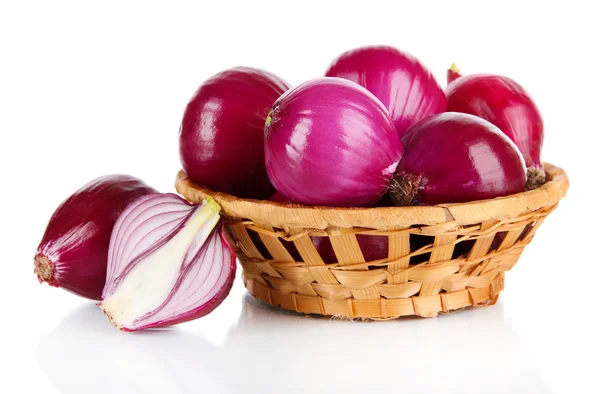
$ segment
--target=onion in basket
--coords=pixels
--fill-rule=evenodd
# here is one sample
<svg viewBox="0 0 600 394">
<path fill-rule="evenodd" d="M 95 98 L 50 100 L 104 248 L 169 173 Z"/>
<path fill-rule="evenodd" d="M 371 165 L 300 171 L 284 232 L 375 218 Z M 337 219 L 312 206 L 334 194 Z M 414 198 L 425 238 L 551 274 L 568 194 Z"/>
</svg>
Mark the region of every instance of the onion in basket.
<svg viewBox="0 0 600 394">
<path fill-rule="evenodd" d="M 449 81 L 453 81 L 447 86 L 446 91 L 448 103 L 448 111 L 460 112 L 472 114 L 482 118 L 494 124 L 514 142 L 523 154 L 528 170 L 527 189 L 535 189 L 545 182 L 545 174 L 541 157 L 544 134 L 543 120 L 535 102 L 524 88 L 512 79 L 501 75 L 483 74 L 476 74 L 461 76 L 458 69 L 454 66 L 448 73 Z"/>
<path fill-rule="evenodd" d="M 350 80 L 364 87 L 375 95 L 388 110 L 400 136 L 415 122 L 429 115 L 444 112 L 446 108 L 446 98 L 443 90 L 437 82 L 429 69 L 420 61 L 410 54 L 389 46 L 365 46 L 344 52 L 333 61 L 326 72 L 326 76 L 339 77 Z"/>
<path fill-rule="evenodd" d="M 408 131 L 403 140 L 406 150 L 399 164 L 390 188 L 390 196 L 396 205 L 432 205 L 446 203 L 466 202 L 503 196 L 524 191 L 527 171 L 523 157 L 514 143 L 493 124 L 476 116 L 467 114 L 447 112 L 442 114 L 433 115 L 417 123 Z"/>
<path fill-rule="evenodd" d="M 304 83 L 286 92 L 274 104 L 265 124 L 265 158 L 268 175 L 278 192 L 286 198 L 294 202 L 310 205 L 339 206 L 354 206 L 377 203 L 386 192 L 395 169 L 402 155 L 403 147 L 387 111 L 378 99 L 364 88 L 350 81 L 340 78 L 322 77 Z"/>
<path fill-rule="evenodd" d="M 267 176 L 264 161 L 263 135 L 265 119 L 273 103 L 288 87 L 287 83 L 273 74 L 257 69 L 246 67 L 236 67 L 216 74 L 203 83 L 188 103 L 180 126 L 179 139 L 180 158 L 183 168 L 192 180 L 216 191 L 226 192 L 243 198 L 268 198 L 274 190 Z"/>
</svg>

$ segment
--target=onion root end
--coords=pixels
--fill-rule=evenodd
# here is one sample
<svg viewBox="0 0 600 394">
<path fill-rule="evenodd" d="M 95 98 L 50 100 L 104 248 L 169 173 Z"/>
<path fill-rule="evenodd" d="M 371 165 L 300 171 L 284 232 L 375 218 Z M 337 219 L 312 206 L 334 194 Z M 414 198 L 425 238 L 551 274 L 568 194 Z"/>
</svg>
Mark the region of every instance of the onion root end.
<svg viewBox="0 0 600 394">
<path fill-rule="evenodd" d="M 56 264 L 49 259 L 46 255 L 39 253 L 34 257 L 34 271 L 40 283 L 46 282 L 51 286 L 55 287 L 59 287 L 58 282 L 55 277 L 56 268 Z"/>
<path fill-rule="evenodd" d="M 544 184 L 546 180 L 546 176 L 545 172 L 543 168 L 533 167 L 529 167 L 527 170 L 527 178 L 526 189 L 527 191 L 536 189 Z"/>
<path fill-rule="evenodd" d="M 398 174 L 392 179 L 389 190 L 389 194 L 392 201 L 396 206 L 407 206 L 414 205 L 418 194 L 421 182 L 421 177 L 417 175 L 407 174 Z"/>
</svg>

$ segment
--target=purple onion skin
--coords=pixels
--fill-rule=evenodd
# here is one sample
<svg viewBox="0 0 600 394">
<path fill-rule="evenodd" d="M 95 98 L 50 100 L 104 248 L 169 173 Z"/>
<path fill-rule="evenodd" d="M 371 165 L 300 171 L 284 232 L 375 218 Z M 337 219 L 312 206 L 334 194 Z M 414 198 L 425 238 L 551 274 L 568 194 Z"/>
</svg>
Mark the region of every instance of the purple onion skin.
<svg viewBox="0 0 600 394">
<path fill-rule="evenodd" d="M 403 153 L 402 145 L 389 116 L 380 101 L 364 88 L 347 80 L 339 78 L 322 77 L 304 83 L 286 92 L 275 103 L 265 125 L 265 157 L 268 175 L 278 192 L 290 201 L 310 205 L 333 206 L 356 206 L 376 203 L 386 192 L 395 169 Z"/>
<path fill-rule="evenodd" d="M 443 90 L 427 67 L 415 57 L 410 54 L 389 46 L 366 46 L 347 51 L 334 60 L 326 71 L 326 76 L 339 77 L 352 81 L 364 87 L 376 96 L 388 110 L 400 136 L 403 136 L 407 129 L 417 121 L 429 115 L 444 112 L 446 108 L 446 97 Z"/>
<path fill-rule="evenodd" d="M 51 217 L 36 252 L 35 263 L 35 272 L 40 282 L 46 281 L 50 286 L 59 287 L 83 297 L 95 300 L 100 300 L 106 277 L 108 249 L 113 226 L 128 204 L 139 197 L 156 191 L 137 178 L 127 175 L 116 174 L 103 176 L 93 180 L 79 189 L 59 205 Z"/>
<path fill-rule="evenodd" d="M 395 179 L 409 181 L 411 187 L 416 187 L 416 195 L 409 199 L 416 205 L 431 205 L 447 203 L 456 203 L 495 198 L 525 191 L 526 169 L 523 157 L 514 143 L 494 125 L 473 115 L 449 112 L 432 116 L 414 125 L 403 138 L 406 151 L 398 166 Z M 408 205 L 407 201 L 403 201 L 397 205 Z"/>
<path fill-rule="evenodd" d="M 215 231 L 218 232 L 220 238 L 224 245 L 228 246 L 231 256 L 231 260 L 230 264 L 231 270 L 225 284 L 216 295 L 212 297 L 210 301 L 197 308 L 172 318 L 163 320 L 159 322 L 140 326 L 133 329 L 125 327 L 120 328 L 125 332 L 131 332 L 143 330 L 151 328 L 161 328 L 174 325 L 201 318 L 209 314 L 221 304 L 229 294 L 234 283 L 236 272 L 236 256 L 233 247 L 229 242 L 225 234 L 223 225 L 219 224 Z"/>
<path fill-rule="evenodd" d="M 263 199 L 269 197 L 274 191 L 266 172 L 264 160 L 264 125 L 266 116 L 275 100 L 289 88 L 288 84 L 277 76 L 262 70 L 245 67 L 235 67 L 216 74 L 202 84 L 187 105 L 181 122 L 179 134 L 179 145 L 180 159 L 183 169 L 192 180 L 199 184 L 214 190 L 228 193 L 239 197 Z"/>
<path fill-rule="evenodd" d="M 544 135 L 543 119 L 534 101 L 521 85 L 507 77 L 489 74 L 473 74 L 458 77 L 446 87 L 448 106 L 448 111 L 472 114 L 488 121 L 495 125 L 515 143 L 523 155 L 527 168 L 543 169 L 541 157 Z"/>
</svg>

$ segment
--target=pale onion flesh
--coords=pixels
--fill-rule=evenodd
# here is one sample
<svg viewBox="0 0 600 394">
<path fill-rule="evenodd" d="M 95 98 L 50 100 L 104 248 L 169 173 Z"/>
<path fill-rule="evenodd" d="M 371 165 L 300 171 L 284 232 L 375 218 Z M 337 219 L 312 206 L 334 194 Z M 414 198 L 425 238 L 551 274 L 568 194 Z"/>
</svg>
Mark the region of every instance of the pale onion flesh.
<svg viewBox="0 0 600 394">
<path fill-rule="evenodd" d="M 191 204 L 176 195 L 155 193 L 141 198 L 131 204 L 116 223 L 110 243 L 107 279 L 100 306 L 116 327 L 126 331 L 166 326 L 198 318 L 207 314 L 220 304 L 230 291 L 235 274 L 235 253 L 224 234 L 219 205 L 211 198 L 199 204 Z"/>
</svg>

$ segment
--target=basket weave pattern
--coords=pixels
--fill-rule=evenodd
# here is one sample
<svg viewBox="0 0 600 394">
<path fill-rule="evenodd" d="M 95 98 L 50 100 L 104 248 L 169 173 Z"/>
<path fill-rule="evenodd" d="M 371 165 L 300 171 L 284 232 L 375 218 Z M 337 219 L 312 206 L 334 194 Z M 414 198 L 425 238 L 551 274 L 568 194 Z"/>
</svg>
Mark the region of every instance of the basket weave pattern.
<svg viewBox="0 0 600 394">
<path fill-rule="evenodd" d="M 511 269 L 544 220 L 557 206 L 560 199 L 565 196 L 569 185 L 568 178 L 562 169 L 546 163 L 547 183 L 535 190 L 491 200 L 423 207 L 342 208 L 314 207 L 238 198 L 224 193 L 216 193 L 192 183 L 183 171 L 178 172 L 176 190 L 190 201 L 199 202 L 209 196 L 222 206 L 228 235 L 233 244 L 242 267 L 245 286 L 252 295 L 270 304 L 299 312 L 363 319 L 389 319 L 412 315 L 430 317 L 471 306 L 493 305 L 504 287 L 505 272 Z M 387 256 L 378 260 L 366 261 L 357 237 L 387 237 Z M 314 237 L 328 237 L 337 261 L 326 263 L 313 243 Z"/>
</svg>

